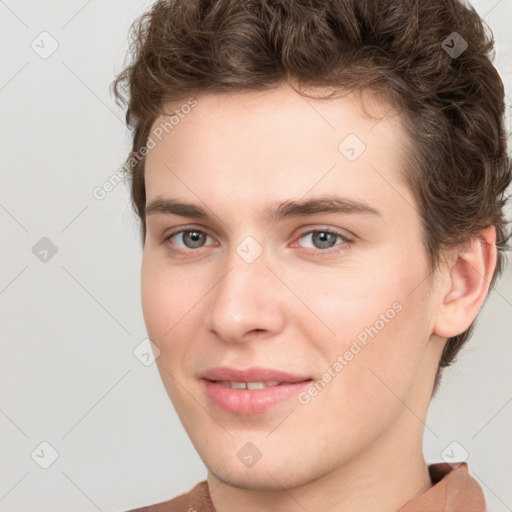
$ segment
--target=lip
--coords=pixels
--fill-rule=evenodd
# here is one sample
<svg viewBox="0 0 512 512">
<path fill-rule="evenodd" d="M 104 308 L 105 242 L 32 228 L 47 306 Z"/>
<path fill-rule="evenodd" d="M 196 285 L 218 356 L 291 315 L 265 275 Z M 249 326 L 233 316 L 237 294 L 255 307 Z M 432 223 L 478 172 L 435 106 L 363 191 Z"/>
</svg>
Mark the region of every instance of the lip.
<svg viewBox="0 0 512 512">
<path fill-rule="evenodd" d="M 208 369 L 199 375 L 201 378 L 212 381 L 224 381 L 251 382 L 274 381 L 289 383 L 296 383 L 311 379 L 311 376 L 302 376 L 268 368 L 260 367 L 252 367 L 245 369 L 238 369 L 230 367 L 221 366 Z"/>
<path fill-rule="evenodd" d="M 308 376 L 301 376 L 268 368 L 254 367 L 243 370 L 229 367 L 214 367 L 200 374 L 201 381 L 205 394 L 213 404 L 225 411 L 245 415 L 257 414 L 262 413 L 275 406 L 294 397 L 314 380 Z M 280 385 L 259 389 L 232 389 L 214 381 L 256 382 L 269 381 L 277 381 Z"/>
</svg>

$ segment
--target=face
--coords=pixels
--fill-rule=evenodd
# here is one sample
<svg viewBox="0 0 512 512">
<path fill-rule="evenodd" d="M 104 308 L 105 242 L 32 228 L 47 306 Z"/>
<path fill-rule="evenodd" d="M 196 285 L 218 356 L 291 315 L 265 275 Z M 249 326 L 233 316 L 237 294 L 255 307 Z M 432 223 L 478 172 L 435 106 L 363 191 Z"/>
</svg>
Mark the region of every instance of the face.
<svg viewBox="0 0 512 512">
<path fill-rule="evenodd" d="M 156 131 L 168 118 L 157 118 L 153 128 L 158 135 L 146 161 L 147 227 L 141 275 L 143 312 L 149 337 L 161 352 L 156 361 L 163 383 L 186 431 L 211 474 L 234 485 L 249 488 L 273 488 L 297 486 L 386 453 L 405 440 L 421 442 L 422 424 L 417 415 L 426 409 L 440 352 L 431 341 L 435 296 L 429 285 L 427 260 L 420 236 L 420 223 L 412 194 L 401 179 L 407 138 L 398 115 L 393 116 L 377 98 L 366 97 L 366 108 L 380 118 L 367 117 L 353 94 L 330 100 L 305 99 L 286 86 L 272 91 L 201 95 L 193 108 L 186 108 L 172 129 Z M 252 382 L 247 390 L 242 382 Z"/>
</svg>

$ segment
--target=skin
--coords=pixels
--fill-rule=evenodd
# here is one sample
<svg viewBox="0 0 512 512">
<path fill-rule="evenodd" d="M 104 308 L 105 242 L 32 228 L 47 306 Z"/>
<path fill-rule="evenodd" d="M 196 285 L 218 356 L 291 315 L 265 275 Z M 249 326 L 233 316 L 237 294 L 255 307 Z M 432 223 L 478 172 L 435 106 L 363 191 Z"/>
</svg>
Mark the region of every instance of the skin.
<svg viewBox="0 0 512 512">
<path fill-rule="evenodd" d="M 149 337 L 161 352 L 156 361 L 163 383 L 184 427 L 207 468 L 212 500 L 217 511 L 395 511 L 431 486 L 422 450 L 424 423 L 436 371 L 446 338 L 464 331 L 476 315 L 486 295 L 496 259 L 493 228 L 446 257 L 435 275 L 430 273 L 413 196 L 401 177 L 408 140 L 400 119 L 376 96 L 365 95 L 365 104 L 377 118 L 364 116 L 359 98 L 351 94 L 330 101 L 303 98 L 286 85 L 271 91 L 199 95 L 197 105 L 149 151 L 146 164 L 147 205 L 156 198 L 171 198 L 208 208 L 211 220 L 160 214 L 148 215 L 141 274 L 143 312 Z M 260 414 L 244 416 L 219 410 L 204 394 L 197 375 L 212 366 L 269 367 L 320 379 L 364 328 L 373 325 L 396 302 L 402 308 L 337 374 L 306 406 L 294 398 Z M 261 214 L 267 205 L 293 199 L 309 199 L 330 193 L 366 203 L 381 213 L 327 213 L 266 223 Z M 354 161 L 349 161 L 337 147 L 350 132 L 365 142 L 366 150 Z M 244 237 L 251 236 L 261 245 L 262 254 L 249 265 L 236 251 Z M 255 465 L 246 468 L 236 453 L 250 441 L 263 455 Z M 311 235 L 323 229 L 336 230 L 334 247 L 323 245 Z M 193 245 L 179 230 L 203 231 L 202 245 Z"/>
</svg>

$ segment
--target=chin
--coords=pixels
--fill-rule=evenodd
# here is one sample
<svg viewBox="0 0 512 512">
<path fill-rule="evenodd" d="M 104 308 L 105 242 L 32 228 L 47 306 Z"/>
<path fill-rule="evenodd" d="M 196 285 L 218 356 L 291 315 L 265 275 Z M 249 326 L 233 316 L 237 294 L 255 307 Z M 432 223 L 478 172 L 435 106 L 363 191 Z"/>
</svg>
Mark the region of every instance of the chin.
<svg viewBox="0 0 512 512">
<path fill-rule="evenodd" d="M 200 454 L 203 461 L 209 472 L 222 482 L 237 488 L 265 491 L 280 491 L 284 488 L 291 488 L 304 485 L 321 477 L 325 472 L 320 458 L 316 464 L 305 457 L 292 458 L 297 456 L 297 451 L 292 449 L 292 453 L 280 453 L 276 451 L 267 456 L 263 455 L 252 467 L 246 467 L 237 457 L 226 456 L 227 450 L 220 453 L 210 453 L 205 456 Z"/>
<path fill-rule="evenodd" d="M 218 479 L 224 483 L 236 488 L 263 491 L 282 491 L 283 488 L 292 488 L 306 484 L 314 478 L 290 472 L 290 470 L 273 470 L 263 466 L 258 468 L 254 467 L 249 469 L 223 467 L 219 470 L 216 466 L 207 465 L 207 469 L 211 473 Z"/>
</svg>

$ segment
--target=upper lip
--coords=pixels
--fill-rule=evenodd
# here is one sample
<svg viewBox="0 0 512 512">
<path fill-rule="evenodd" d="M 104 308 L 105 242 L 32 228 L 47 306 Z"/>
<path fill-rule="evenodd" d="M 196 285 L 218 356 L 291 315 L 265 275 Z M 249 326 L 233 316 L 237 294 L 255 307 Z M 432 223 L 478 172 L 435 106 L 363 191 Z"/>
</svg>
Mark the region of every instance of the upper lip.
<svg viewBox="0 0 512 512">
<path fill-rule="evenodd" d="M 245 369 L 240 369 L 229 367 L 215 367 L 207 370 L 200 374 L 201 378 L 212 381 L 250 382 L 257 382 L 274 381 L 290 383 L 301 382 L 312 378 L 307 376 L 296 375 L 269 368 L 257 367 L 252 367 Z"/>
</svg>

